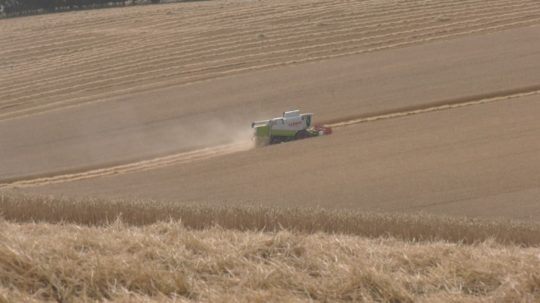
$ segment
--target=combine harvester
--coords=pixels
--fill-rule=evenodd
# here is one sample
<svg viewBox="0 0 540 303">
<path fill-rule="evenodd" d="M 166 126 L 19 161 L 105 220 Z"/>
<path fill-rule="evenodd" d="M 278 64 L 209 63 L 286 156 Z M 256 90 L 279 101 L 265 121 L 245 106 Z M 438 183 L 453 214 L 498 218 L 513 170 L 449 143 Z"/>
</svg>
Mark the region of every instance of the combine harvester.
<svg viewBox="0 0 540 303">
<path fill-rule="evenodd" d="M 257 146 L 262 146 L 279 143 L 332 134 L 332 128 L 319 125 L 311 126 L 312 118 L 313 113 L 308 113 L 300 114 L 299 110 L 285 111 L 282 117 L 275 118 L 268 120 L 258 121 L 252 122 L 252 126 L 255 130 L 255 138 Z"/>
</svg>

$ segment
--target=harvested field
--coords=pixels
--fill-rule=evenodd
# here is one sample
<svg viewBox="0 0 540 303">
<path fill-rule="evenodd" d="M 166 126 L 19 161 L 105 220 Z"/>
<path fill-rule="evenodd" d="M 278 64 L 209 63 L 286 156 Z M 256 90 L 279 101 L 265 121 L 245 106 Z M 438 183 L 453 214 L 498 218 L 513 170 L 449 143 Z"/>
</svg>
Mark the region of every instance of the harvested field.
<svg viewBox="0 0 540 303">
<path fill-rule="evenodd" d="M 454 1 L 293 1 L 216 1 L 135 7 L 66 13 L 5 20 L 1 20 L 0 40 L 9 42 L 0 49 L 1 64 L 0 75 L 0 118 L 4 119 L 76 104 L 96 101 L 133 92 L 174 85 L 187 84 L 233 74 L 349 55 L 385 50 L 474 34 L 540 24 L 540 5 L 534 0 L 511 1 L 505 0 L 482 1 L 478 0 Z"/>
</svg>

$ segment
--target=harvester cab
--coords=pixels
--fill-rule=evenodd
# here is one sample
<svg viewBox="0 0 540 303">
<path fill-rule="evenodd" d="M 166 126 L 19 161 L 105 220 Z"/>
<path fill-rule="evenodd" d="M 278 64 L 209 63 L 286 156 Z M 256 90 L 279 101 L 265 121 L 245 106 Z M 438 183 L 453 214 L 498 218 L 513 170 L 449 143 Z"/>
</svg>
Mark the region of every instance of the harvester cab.
<svg viewBox="0 0 540 303">
<path fill-rule="evenodd" d="M 312 126 L 312 113 L 307 113 L 301 114 L 299 110 L 285 111 L 281 117 L 275 118 L 268 120 L 256 121 L 252 123 L 252 126 L 255 130 L 255 139 L 258 146 L 261 146 L 285 142 L 323 135 L 330 134 L 332 129 L 322 126 Z"/>
</svg>

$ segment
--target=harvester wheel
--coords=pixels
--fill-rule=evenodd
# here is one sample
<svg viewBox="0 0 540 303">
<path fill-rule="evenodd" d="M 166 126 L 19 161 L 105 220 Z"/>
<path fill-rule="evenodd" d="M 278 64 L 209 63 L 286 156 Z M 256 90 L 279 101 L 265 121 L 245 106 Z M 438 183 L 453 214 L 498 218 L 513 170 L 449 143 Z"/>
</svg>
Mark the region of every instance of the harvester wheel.
<svg viewBox="0 0 540 303">
<path fill-rule="evenodd" d="M 310 137 L 310 134 L 305 130 L 300 130 L 302 131 L 298 131 L 295 136 L 295 140 L 299 140 L 304 139 Z"/>
</svg>

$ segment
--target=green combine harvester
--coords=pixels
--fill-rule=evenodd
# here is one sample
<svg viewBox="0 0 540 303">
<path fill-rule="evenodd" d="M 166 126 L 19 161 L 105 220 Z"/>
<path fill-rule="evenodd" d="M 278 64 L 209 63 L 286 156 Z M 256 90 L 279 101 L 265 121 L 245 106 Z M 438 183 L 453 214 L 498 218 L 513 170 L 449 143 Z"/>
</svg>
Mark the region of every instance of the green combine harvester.
<svg viewBox="0 0 540 303">
<path fill-rule="evenodd" d="M 300 114 L 299 110 L 285 111 L 282 117 L 274 118 L 269 120 L 265 120 L 252 122 L 252 126 L 255 130 L 255 138 L 257 146 L 262 146 L 296 140 L 331 134 L 332 132 L 331 128 L 320 125 L 312 126 L 312 113 L 308 113 Z"/>
</svg>

